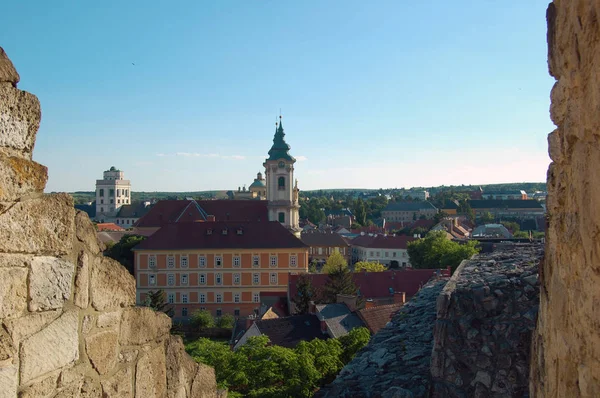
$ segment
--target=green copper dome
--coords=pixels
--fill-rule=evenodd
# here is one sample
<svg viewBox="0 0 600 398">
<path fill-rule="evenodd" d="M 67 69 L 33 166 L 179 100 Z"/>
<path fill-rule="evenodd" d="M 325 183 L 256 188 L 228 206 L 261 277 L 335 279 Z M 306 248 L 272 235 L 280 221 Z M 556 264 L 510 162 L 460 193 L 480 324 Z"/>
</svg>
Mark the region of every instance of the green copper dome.
<svg viewBox="0 0 600 398">
<path fill-rule="evenodd" d="M 253 183 L 248 187 L 251 188 L 262 188 L 266 187 L 264 180 L 259 180 L 255 179 Z"/>
<path fill-rule="evenodd" d="M 290 147 L 285 141 L 284 136 L 285 136 L 281 121 L 280 121 L 278 126 L 273 140 L 273 144 L 271 148 L 268 153 L 270 157 L 266 160 L 274 160 L 283 159 L 294 162 L 296 160 L 289 153 Z"/>
</svg>

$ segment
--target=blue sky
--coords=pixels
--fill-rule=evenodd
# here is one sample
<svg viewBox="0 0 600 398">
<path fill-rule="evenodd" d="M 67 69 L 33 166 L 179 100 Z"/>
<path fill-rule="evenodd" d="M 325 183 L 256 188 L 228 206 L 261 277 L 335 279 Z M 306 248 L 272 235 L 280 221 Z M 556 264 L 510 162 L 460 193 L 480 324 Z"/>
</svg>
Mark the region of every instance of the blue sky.
<svg viewBox="0 0 600 398">
<path fill-rule="evenodd" d="M 98 2 L 66 1 L 36 2 L 23 0 L 4 4 L 0 41 L 22 77 L 19 87 L 40 97 L 43 115 L 33 159 L 49 167 L 48 191 L 93 190 L 95 181 L 112 164 L 125 171 L 134 191 L 188 191 L 235 188 L 253 181 L 272 143 L 276 117 L 281 107 L 286 138 L 298 160 L 296 173 L 301 189 L 401 187 L 504 182 L 544 181 L 548 164 L 546 136 L 554 128 L 549 118 L 549 93 L 554 80 L 547 73 L 545 9 L 549 0 L 365 1 L 106 1 Z"/>
</svg>

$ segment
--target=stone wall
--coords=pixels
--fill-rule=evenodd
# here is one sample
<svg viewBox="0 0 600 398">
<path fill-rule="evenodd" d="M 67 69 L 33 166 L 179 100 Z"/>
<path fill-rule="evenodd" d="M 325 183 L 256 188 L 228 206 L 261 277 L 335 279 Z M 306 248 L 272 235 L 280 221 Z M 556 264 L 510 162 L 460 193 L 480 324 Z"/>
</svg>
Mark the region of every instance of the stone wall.
<svg viewBox="0 0 600 398">
<path fill-rule="evenodd" d="M 436 398 L 465 397 L 524 397 L 528 392 L 530 347 L 537 316 L 539 301 L 538 265 L 544 248 L 540 245 L 510 245 L 497 252 L 475 256 L 472 260 L 463 262 L 456 271 L 438 299 L 434 335 L 434 345 L 431 361 L 432 385 L 431 396 Z"/>
<path fill-rule="evenodd" d="M 390 324 L 376 334 L 365 348 L 358 353 L 349 364 L 344 367 L 333 383 L 320 390 L 314 397 L 360 397 L 383 398 L 418 398 L 427 396 L 430 386 L 430 362 L 433 343 L 433 327 L 436 315 L 436 300 L 446 283 L 446 279 L 428 283 L 394 316 Z"/>
<path fill-rule="evenodd" d="M 546 258 L 541 270 L 540 310 L 531 369 L 531 394 L 537 397 L 600 397 L 600 186 L 600 22 L 600 1 L 557 0 L 550 4 L 547 11 L 548 31 L 548 61 L 550 74 L 557 79 L 551 94 L 551 118 L 558 128 L 548 136 L 550 155 L 552 162 L 548 171 L 548 222 Z"/>
<path fill-rule="evenodd" d="M 171 321 L 166 315 L 149 309 L 135 307 L 135 281 L 120 264 L 102 256 L 93 226 L 85 213 L 75 211 L 71 197 L 65 194 L 43 195 L 48 169 L 32 160 L 32 152 L 41 117 L 40 103 L 34 95 L 17 89 L 19 76 L 4 52 L 0 47 L 0 397 L 110 398 L 123 397 L 149 398 L 156 397 L 213 397 L 217 395 L 213 368 L 196 364 L 185 352 L 180 338 L 169 336 Z"/>
</svg>

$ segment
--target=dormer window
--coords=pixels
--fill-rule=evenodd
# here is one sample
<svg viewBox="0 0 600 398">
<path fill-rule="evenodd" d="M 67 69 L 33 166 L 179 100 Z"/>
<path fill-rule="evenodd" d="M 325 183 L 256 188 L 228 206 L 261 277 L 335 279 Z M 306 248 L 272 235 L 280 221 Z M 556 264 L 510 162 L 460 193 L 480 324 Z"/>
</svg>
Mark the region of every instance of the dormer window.
<svg viewBox="0 0 600 398">
<path fill-rule="evenodd" d="M 226 229 L 225 227 L 222 231 L 222 235 L 227 235 L 228 233 L 227 227 Z"/>
<path fill-rule="evenodd" d="M 237 229 L 237 235 L 243 235 L 243 230 L 241 227 Z"/>
<path fill-rule="evenodd" d="M 208 235 L 212 235 L 212 231 L 213 232 L 211 228 L 209 228 L 206 230 L 206 234 Z"/>
</svg>

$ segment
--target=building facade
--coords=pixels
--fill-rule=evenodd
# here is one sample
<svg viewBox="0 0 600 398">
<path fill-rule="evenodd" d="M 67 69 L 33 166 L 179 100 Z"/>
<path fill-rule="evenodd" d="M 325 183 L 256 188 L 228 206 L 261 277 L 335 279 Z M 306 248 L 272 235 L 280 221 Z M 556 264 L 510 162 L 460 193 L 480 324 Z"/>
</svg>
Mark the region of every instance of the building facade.
<svg viewBox="0 0 600 398">
<path fill-rule="evenodd" d="M 423 216 L 428 219 L 432 219 L 438 212 L 437 208 L 427 201 L 415 201 L 413 202 L 390 202 L 382 211 L 382 216 L 385 220 L 394 222 L 401 221 L 414 221 L 419 219 Z"/>
<path fill-rule="evenodd" d="M 124 179 L 124 172 L 113 167 L 108 170 L 103 172 L 103 180 L 96 180 L 96 220 L 100 222 L 114 222 L 119 211 L 122 206 L 131 204 L 131 185 L 130 181 Z"/>
<path fill-rule="evenodd" d="M 289 274 L 304 273 L 308 271 L 308 247 L 278 222 L 220 222 L 209 221 L 172 223 L 163 227 L 135 248 L 135 268 L 137 287 L 137 303 L 143 304 L 149 291 L 164 290 L 168 303 L 174 310 L 173 320 L 187 322 L 194 311 L 200 309 L 208 310 L 216 317 L 227 313 L 236 316 L 247 316 L 259 313 L 261 293 L 268 292 L 286 295 Z"/>
<path fill-rule="evenodd" d="M 303 231 L 300 238 L 309 248 L 309 262 L 315 261 L 319 263 L 325 263 L 328 257 L 335 252 L 339 252 L 348 262 L 351 260 L 351 251 L 348 243 L 341 235 L 330 230 L 326 231 L 319 230 Z"/>
<path fill-rule="evenodd" d="M 410 260 L 407 249 L 408 243 L 416 239 L 415 238 L 403 235 L 397 236 L 371 235 L 363 235 L 355 238 L 351 241 L 352 259 L 353 264 L 360 261 L 377 262 L 393 268 L 402 268 L 411 267 Z"/>
</svg>

